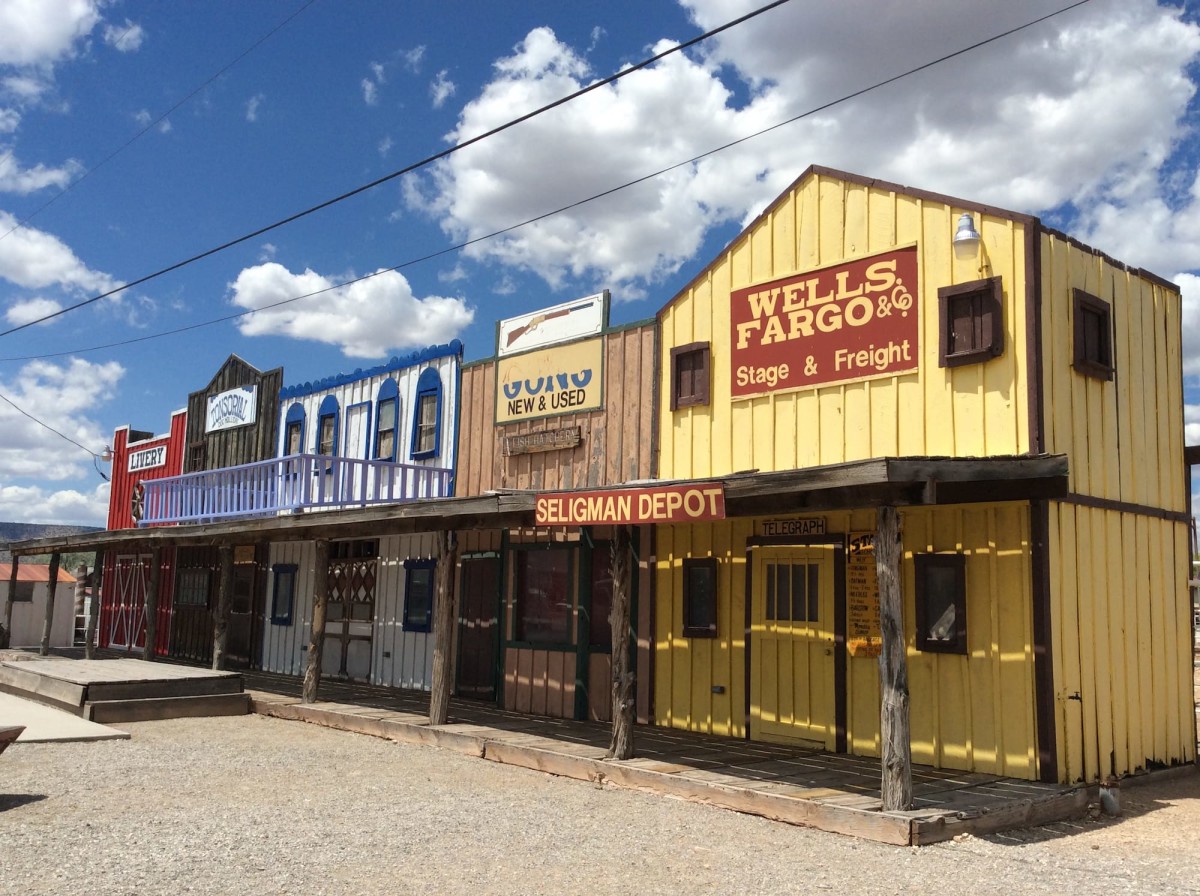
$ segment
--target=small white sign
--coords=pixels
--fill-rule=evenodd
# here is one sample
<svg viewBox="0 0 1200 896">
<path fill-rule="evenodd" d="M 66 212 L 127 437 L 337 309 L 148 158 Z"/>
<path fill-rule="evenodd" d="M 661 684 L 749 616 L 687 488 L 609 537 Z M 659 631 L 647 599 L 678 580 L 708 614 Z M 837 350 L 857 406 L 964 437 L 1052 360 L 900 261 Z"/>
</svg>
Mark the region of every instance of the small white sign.
<svg viewBox="0 0 1200 896">
<path fill-rule="evenodd" d="M 604 292 L 501 321 L 498 327 L 497 356 L 501 357 L 587 336 L 599 335 L 603 330 L 607 318 L 608 290 Z"/>
<path fill-rule="evenodd" d="M 143 449 L 128 454 L 128 472 L 132 473 L 166 465 L 166 445 L 161 445 L 154 447 Z"/>
<path fill-rule="evenodd" d="M 209 397 L 208 402 L 205 433 L 256 423 L 257 410 L 257 385 L 232 389 Z"/>
</svg>

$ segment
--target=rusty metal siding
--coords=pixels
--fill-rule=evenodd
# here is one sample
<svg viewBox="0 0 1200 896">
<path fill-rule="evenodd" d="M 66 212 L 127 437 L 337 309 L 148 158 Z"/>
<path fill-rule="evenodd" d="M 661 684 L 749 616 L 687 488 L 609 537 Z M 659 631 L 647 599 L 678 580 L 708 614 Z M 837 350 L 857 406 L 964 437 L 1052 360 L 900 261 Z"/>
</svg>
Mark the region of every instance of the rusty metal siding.
<svg viewBox="0 0 1200 896">
<path fill-rule="evenodd" d="M 262 372 L 235 355 L 231 355 L 205 388 L 189 394 L 188 409 L 187 446 L 184 473 L 230 467 L 267 459 L 275 456 L 279 398 L 283 374 L 282 367 Z M 205 432 L 208 397 L 243 386 L 258 386 L 258 404 L 255 424 L 209 433 Z M 203 460 L 193 457 L 192 446 L 204 445 Z"/>
<path fill-rule="evenodd" d="M 655 344 L 656 325 L 651 322 L 608 330 L 604 335 L 604 406 L 599 410 L 496 425 L 496 360 L 492 359 L 464 365 L 463 370 L 457 495 L 477 496 L 493 489 L 549 489 L 599 487 L 653 476 Z M 504 457 L 504 437 L 552 431 L 579 426 L 581 439 L 576 447 Z"/>
</svg>

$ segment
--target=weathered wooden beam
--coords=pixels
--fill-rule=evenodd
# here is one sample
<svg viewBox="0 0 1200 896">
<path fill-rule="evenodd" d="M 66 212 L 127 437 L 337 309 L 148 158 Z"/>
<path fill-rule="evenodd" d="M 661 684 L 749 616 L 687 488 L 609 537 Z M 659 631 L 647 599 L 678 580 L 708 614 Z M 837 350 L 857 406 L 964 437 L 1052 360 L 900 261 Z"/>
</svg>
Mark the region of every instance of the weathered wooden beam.
<svg viewBox="0 0 1200 896">
<path fill-rule="evenodd" d="M 48 655 L 53 623 L 55 601 L 61 558 L 61 554 L 56 552 L 51 555 L 48 576 L 48 589 L 42 635 L 39 653 L 43 656 Z"/>
<path fill-rule="evenodd" d="M 157 623 L 159 599 L 160 593 L 162 548 L 158 545 L 154 545 L 151 551 L 149 578 L 145 602 L 145 609 L 146 617 L 143 653 L 143 660 L 153 661 L 156 655 Z"/>
<path fill-rule="evenodd" d="M 609 618 L 612 639 L 611 666 L 612 732 L 608 757 L 623 760 L 633 757 L 636 700 L 634 693 L 635 676 L 631 663 L 631 568 L 632 540 L 629 526 L 620 525 L 615 527 L 611 551 L 612 600 Z"/>
<path fill-rule="evenodd" d="M 11 647 L 12 619 L 12 610 L 15 597 L 18 572 L 19 557 L 12 554 L 9 582 L 9 588 L 5 606 L 4 630 L 0 634 L 0 647 Z"/>
<path fill-rule="evenodd" d="M 881 506 L 878 510 L 875 548 L 880 605 L 881 638 L 882 644 L 879 660 L 881 687 L 881 787 L 882 807 L 884 811 L 906 811 L 912 809 L 912 770 L 909 707 L 910 698 L 907 673 L 900 579 L 901 537 L 897 509 L 891 506 Z"/>
<path fill-rule="evenodd" d="M 227 543 L 219 545 L 219 570 L 218 599 L 214 614 L 214 633 L 212 663 L 212 670 L 221 671 L 226 669 L 228 632 L 233 583 L 233 552 L 232 545 Z"/>
<path fill-rule="evenodd" d="M 434 645 L 430 705 L 430 725 L 441 725 L 447 723 L 450 694 L 452 689 L 452 666 L 451 662 L 455 616 L 455 590 L 454 586 L 458 556 L 458 544 L 456 534 L 453 530 L 444 530 L 439 537 L 439 556 L 436 571 L 436 591 L 433 621 Z"/>
<path fill-rule="evenodd" d="M 329 541 L 325 539 L 317 539 L 315 543 L 314 578 L 312 616 L 310 639 L 303 682 L 302 699 L 304 703 L 316 703 L 319 687 L 325 631 L 329 584 Z"/>
<path fill-rule="evenodd" d="M 92 596 L 88 611 L 88 616 L 85 637 L 85 659 L 94 659 L 95 655 L 96 630 L 101 600 L 105 551 L 101 549 L 96 552 L 94 572 L 92 586 Z"/>
</svg>

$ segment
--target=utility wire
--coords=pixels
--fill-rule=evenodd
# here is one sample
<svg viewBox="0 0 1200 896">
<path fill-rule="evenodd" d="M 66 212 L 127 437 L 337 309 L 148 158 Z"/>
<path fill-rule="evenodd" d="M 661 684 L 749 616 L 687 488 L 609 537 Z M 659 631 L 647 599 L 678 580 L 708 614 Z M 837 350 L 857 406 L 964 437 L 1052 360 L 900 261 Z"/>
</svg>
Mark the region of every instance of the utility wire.
<svg viewBox="0 0 1200 896">
<path fill-rule="evenodd" d="M 268 225 L 132 281 L 44 316 L 0 332 L 0 337 L 6 336 L 38 323 L 44 322 L 152 280 L 257 237 L 436 162 L 490 137 L 516 126 L 599 88 L 615 82 L 668 56 L 690 47 L 790 1 L 775 0 L 749 13 L 662 52 L 523 115 L 368 183 Z"/>
<path fill-rule="evenodd" d="M 1038 24 L 1090 1 L 1079 0 L 1074 4 L 921 65 L 813 108 L 783 121 L 706 151 L 689 159 L 673 164 L 609 189 L 503 228 L 384 269 L 336 283 L 321 289 L 229 315 L 160 332 L 90 347 L 43 354 L 0 358 L 0 362 L 33 360 L 86 353 L 135 344 L 235 320 L 362 282 L 385 273 L 395 272 L 463 249 L 582 206 L 686 166 L 843 103 Z"/>
<path fill-rule="evenodd" d="M 84 446 L 43 421 L 24 410 L 4 394 L 0 392 L 0 398 L 21 414 L 35 423 L 77 447 L 92 456 L 94 466 L 98 474 L 108 482 L 108 477 L 98 468 L 97 461 L 102 460 L 102 456 Z"/>
<path fill-rule="evenodd" d="M 0 236 L 0 242 L 20 229 L 106 164 L 166 119 L 177 110 L 226 73 L 317 1 L 308 0 L 305 3 L 235 58 L 152 121 L 148 123 L 122 144 L 48 200 L 27 216 L 19 220 L 8 230 Z M 136 26 L 132 25 L 113 43 L 115 47 Z"/>
</svg>

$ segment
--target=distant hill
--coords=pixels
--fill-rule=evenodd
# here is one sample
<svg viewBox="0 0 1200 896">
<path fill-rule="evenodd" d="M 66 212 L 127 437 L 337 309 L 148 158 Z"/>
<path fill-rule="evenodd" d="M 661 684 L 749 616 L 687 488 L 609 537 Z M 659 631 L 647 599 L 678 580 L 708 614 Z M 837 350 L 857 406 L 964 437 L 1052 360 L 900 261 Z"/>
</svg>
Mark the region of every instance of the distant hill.
<svg viewBox="0 0 1200 896">
<path fill-rule="evenodd" d="M 6 548 L 9 542 L 29 540 L 99 531 L 102 527 L 74 526 L 20 523 L 12 522 L 0 522 L 0 562 L 8 562 L 11 558 Z"/>
</svg>

